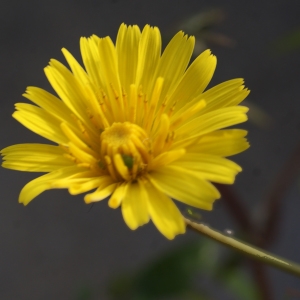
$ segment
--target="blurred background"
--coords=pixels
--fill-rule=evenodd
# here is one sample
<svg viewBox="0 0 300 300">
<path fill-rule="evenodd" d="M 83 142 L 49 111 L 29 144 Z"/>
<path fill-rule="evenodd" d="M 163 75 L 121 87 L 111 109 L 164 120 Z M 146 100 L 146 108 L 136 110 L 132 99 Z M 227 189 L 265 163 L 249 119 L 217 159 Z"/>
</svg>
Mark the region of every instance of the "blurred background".
<svg viewBox="0 0 300 300">
<path fill-rule="evenodd" d="M 300 39 L 299 2 L 294 0 L 259 0 L 247 1 L 197 0 L 149 1 L 127 0 L 81 1 L 77 0 L 29 1 L 2 0 L 0 4 L 1 35 L 0 58 L 0 98 L 1 104 L 0 149 L 17 143 L 46 142 L 22 126 L 11 117 L 16 102 L 27 102 L 21 95 L 27 86 L 37 86 L 53 92 L 43 73 L 43 69 L 52 57 L 64 62 L 60 49 L 65 46 L 80 62 L 79 37 L 94 35 L 115 37 L 121 23 L 159 26 L 165 43 L 180 29 L 197 36 L 196 56 L 207 47 L 218 57 L 218 66 L 210 86 L 233 78 L 244 77 L 251 94 L 246 100 L 251 109 L 250 121 L 238 127 L 249 129 L 250 150 L 232 158 L 244 168 L 232 189 L 221 187 L 224 198 L 216 202 L 213 212 L 191 211 L 182 208 L 190 217 L 205 223 L 218 230 L 256 244 L 281 257 L 300 263 L 299 213 L 300 209 L 299 155 L 300 103 Z M 300 279 L 269 267 L 262 267 L 192 232 L 179 236 L 173 241 L 166 240 L 151 223 L 133 232 L 125 224 L 119 210 L 109 209 L 105 200 L 90 207 L 84 204 L 82 195 L 74 197 L 64 190 L 46 191 L 25 208 L 18 203 L 18 195 L 22 187 L 38 174 L 0 169 L 1 183 L 0 220 L 0 299 L 73 299 L 78 300 L 111 299 L 258 299 L 261 292 L 266 299 L 300 299 Z"/>
</svg>

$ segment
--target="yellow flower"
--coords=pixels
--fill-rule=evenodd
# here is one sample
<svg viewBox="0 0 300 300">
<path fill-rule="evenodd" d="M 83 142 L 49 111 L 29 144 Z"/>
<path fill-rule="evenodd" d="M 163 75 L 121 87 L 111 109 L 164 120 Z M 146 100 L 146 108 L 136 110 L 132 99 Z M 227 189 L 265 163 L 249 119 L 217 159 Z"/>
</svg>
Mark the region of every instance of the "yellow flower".
<svg viewBox="0 0 300 300">
<path fill-rule="evenodd" d="M 67 188 L 72 195 L 95 190 L 84 196 L 85 203 L 96 202 L 109 197 L 108 205 L 112 208 L 121 207 L 124 220 L 131 229 L 135 229 L 151 220 L 162 234 L 172 240 L 176 234 L 185 233 L 185 225 L 180 211 L 171 199 L 175 199 L 188 205 L 211 211 L 214 200 L 221 196 L 211 182 L 233 184 L 236 174 L 242 170 L 237 164 L 225 158 L 248 149 L 245 130 L 223 128 L 247 121 L 247 107 L 237 106 L 250 92 L 244 88 L 242 79 L 233 79 L 220 84 L 204 92 L 213 75 L 216 65 L 216 59 L 209 50 L 204 52 L 188 67 L 194 46 L 194 37 L 187 37 L 182 31 L 176 34 L 161 55 L 161 36 L 158 28 L 146 25 L 141 32 L 138 26 L 128 26 L 121 24 L 115 46 L 109 37 L 101 38 L 94 36 L 80 39 L 80 48 L 85 70 L 66 49 L 61 49 L 72 71 L 53 58 L 45 69 L 45 74 L 59 98 L 38 87 L 28 87 L 24 96 L 35 104 L 17 103 L 13 117 L 30 130 L 56 144 L 19 144 L 5 148 L 1 152 L 4 157 L 3 167 L 23 171 L 48 173 L 29 182 L 21 191 L 18 201 L 25 205 L 45 190 L 56 188 Z"/>
</svg>

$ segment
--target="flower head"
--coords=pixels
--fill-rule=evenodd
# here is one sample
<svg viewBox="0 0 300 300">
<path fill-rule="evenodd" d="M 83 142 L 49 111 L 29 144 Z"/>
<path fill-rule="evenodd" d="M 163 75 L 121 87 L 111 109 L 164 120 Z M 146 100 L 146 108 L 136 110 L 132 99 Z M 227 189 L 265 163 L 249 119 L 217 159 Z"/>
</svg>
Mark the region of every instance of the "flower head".
<svg viewBox="0 0 300 300">
<path fill-rule="evenodd" d="M 13 117 L 30 130 L 56 144 L 19 144 L 5 148 L 1 152 L 4 157 L 3 167 L 16 170 L 47 173 L 24 185 L 18 200 L 25 205 L 45 190 L 56 188 L 67 188 L 72 195 L 88 192 L 84 198 L 86 203 L 96 202 L 109 197 L 108 203 L 111 208 L 121 207 L 124 220 L 131 229 L 135 229 L 151 219 L 161 233 L 171 240 L 177 234 L 185 232 L 185 225 L 180 212 L 172 198 L 194 207 L 211 210 L 214 200 L 221 196 L 211 182 L 233 184 L 236 174 L 242 170 L 237 164 L 225 158 L 248 149 L 245 130 L 223 128 L 247 121 L 247 107 L 237 106 L 250 92 L 244 88 L 242 79 L 229 80 L 204 92 L 216 68 L 216 59 L 209 50 L 205 51 L 188 66 L 194 46 L 194 37 L 187 37 L 182 31 L 176 34 L 161 55 L 161 37 L 158 28 L 146 25 L 141 32 L 138 26 L 128 26 L 121 24 L 115 45 L 109 37 L 101 38 L 94 36 L 80 39 L 80 46 L 84 69 L 66 49 L 61 49 L 71 70 L 53 58 L 45 69 L 46 76 L 59 98 L 38 87 L 28 87 L 24 96 L 35 104 L 17 103 Z"/>
</svg>

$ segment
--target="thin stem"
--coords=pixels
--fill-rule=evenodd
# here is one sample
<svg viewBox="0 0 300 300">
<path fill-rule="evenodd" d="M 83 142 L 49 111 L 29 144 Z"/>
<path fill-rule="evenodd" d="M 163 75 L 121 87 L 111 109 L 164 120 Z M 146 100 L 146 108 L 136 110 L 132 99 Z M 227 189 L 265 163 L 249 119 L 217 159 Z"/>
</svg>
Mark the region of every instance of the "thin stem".
<svg viewBox="0 0 300 300">
<path fill-rule="evenodd" d="M 300 265 L 295 264 L 274 256 L 263 251 L 252 247 L 234 239 L 230 237 L 224 235 L 212 229 L 205 225 L 196 223 L 188 219 L 184 218 L 185 221 L 188 227 L 199 233 L 200 233 L 218 242 L 234 249 L 257 260 L 292 274 L 300 278 Z"/>
</svg>

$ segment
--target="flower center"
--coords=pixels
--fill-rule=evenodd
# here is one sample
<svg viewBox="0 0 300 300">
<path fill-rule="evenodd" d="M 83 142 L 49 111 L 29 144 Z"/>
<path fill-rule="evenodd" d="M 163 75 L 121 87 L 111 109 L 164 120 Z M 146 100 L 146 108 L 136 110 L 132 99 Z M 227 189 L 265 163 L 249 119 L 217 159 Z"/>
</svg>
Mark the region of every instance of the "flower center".
<svg viewBox="0 0 300 300">
<path fill-rule="evenodd" d="M 152 151 L 148 136 L 142 128 L 135 124 L 128 122 L 122 123 L 113 123 L 111 127 L 106 128 L 101 134 L 100 138 L 101 148 L 101 158 L 111 176 L 116 180 L 134 180 L 138 176 L 143 174 L 148 166 Z"/>
</svg>

